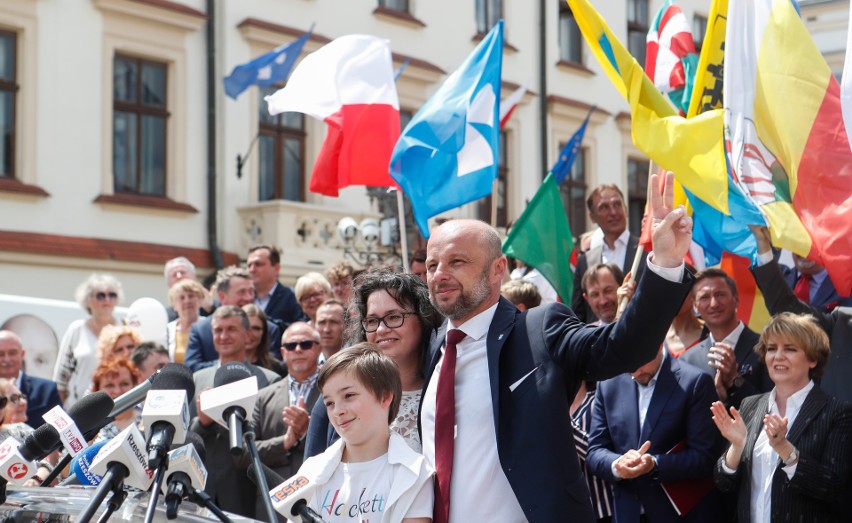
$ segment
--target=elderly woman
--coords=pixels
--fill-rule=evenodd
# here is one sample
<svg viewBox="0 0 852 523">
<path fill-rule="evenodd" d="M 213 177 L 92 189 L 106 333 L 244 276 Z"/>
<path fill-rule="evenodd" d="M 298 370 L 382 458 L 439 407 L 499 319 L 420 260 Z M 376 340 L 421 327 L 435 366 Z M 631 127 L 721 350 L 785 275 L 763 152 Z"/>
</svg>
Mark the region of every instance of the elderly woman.
<svg viewBox="0 0 852 523">
<path fill-rule="evenodd" d="M 247 331 L 246 350 L 246 357 L 249 363 L 268 369 L 283 377 L 287 375 L 287 367 L 280 361 L 270 356 L 269 347 L 269 326 L 268 319 L 264 311 L 258 306 L 254 304 L 246 304 L 242 308 L 246 313 L 249 319 L 249 330 Z M 277 344 L 280 350 L 280 339 Z"/>
<path fill-rule="evenodd" d="M 24 438 L 34 430 L 27 423 L 27 400 L 26 395 L 22 394 L 12 379 L 0 379 L 0 413 L 2 413 L 2 417 L 0 417 L 0 442 L 11 436 L 15 437 L 19 442 L 23 442 Z"/>
<path fill-rule="evenodd" d="M 78 400 L 89 388 L 92 375 L 97 364 L 97 344 L 101 331 L 108 325 L 119 325 L 118 320 L 112 315 L 116 306 L 123 298 L 122 286 L 117 279 L 110 275 L 102 274 L 93 274 L 76 289 L 76 301 L 89 313 L 89 318 L 72 322 L 65 333 L 60 345 L 53 377 L 66 410 Z"/>
<path fill-rule="evenodd" d="M 92 378 L 92 392 L 103 390 L 114 400 L 129 391 L 139 383 L 140 373 L 129 359 L 113 358 L 100 364 L 95 371 Z M 139 424 L 141 420 L 141 412 L 138 406 L 117 415 L 115 420 L 102 428 L 95 438 L 96 442 L 114 437 L 133 423 Z"/>
<path fill-rule="evenodd" d="M 97 351 L 98 349 L 98 364 L 102 363 L 113 358 L 120 358 L 129 359 L 136 347 L 144 341 L 142 334 L 135 328 L 130 326 L 120 326 L 108 325 L 102 330 L 98 340 Z"/>
<path fill-rule="evenodd" d="M 352 301 L 353 315 L 347 330 L 347 341 L 351 344 L 366 341 L 375 345 L 395 362 L 399 368 L 403 391 L 398 415 L 391 425 L 391 429 L 403 436 L 411 448 L 420 453 L 421 445 L 417 425 L 424 378 L 423 367 L 425 354 L 434 333 L 444 320 L 430 302 L 425 282 L 415 275 L 394 272 L 388 269 L 375 269 L 360 275 L 356 280 Z M 338 436 L 329 425 L 327 412 L 323 402 L 317 401 L 311 414 L 305 458 L 323 452 Z"/>
<path fill-rule="evenodd" d="M 330 283 L 323 275 L 317 272 L 309 272 L 297 279 L 294 290 L 295 296 L 303 311 L 309 318 L 308 322 L 311 327 L 316 328 L 316 318 L 317 310 L 324 301 L 332 297 L 333 291 Z"/>
<path fill-rule="evenodd" d="M 729 415 L 721 402 L 715 402 L 711 408 L 714 422 L 731 445 L 716 465 L 716 485 L 721 491 L 738 491 L 737 517 L 739 522 L 758 521 L 772 522 L 781 521 L 837 522 L 849 520 L 839 506 L 852 468 L 852 406 L 828 396 L 813 381 L 820 378 L 829 356 L 828 337 L 813 317 L 783 313 L 774 317 L 764 330 L 755 349 L 765 363 L 775 387 L 769 393 L 748 397 L 742 402 L 740 412 L 732 407 Z"/>
<path fill-rule="evenodd" d="M 167 344 L 171 360 L 177 363 L 183 363 L 192 325 L 199 320 L 199 308 L 208 296 L 206 289 L 197 281 L 189 279 L 183 279 L 172 285 L 168 292 L 168 298 L 172 307 L 176 312 L 178 318 L 167 324 Z"/>
</svg>

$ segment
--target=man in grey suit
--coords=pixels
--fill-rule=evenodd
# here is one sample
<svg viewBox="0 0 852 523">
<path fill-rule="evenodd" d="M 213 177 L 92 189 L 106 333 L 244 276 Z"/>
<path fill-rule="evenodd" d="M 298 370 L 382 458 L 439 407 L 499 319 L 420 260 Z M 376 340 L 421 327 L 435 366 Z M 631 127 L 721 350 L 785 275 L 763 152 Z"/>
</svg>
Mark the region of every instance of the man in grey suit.
<svg viewBox="0 0 852 523">
<path fill-rule="evenodd" d="M 255 511 L 256 488 L 246 477 L 247 462 L 236 463 L 229 451 L 229 434 L 227 430 L 202 413 L 198 407 L 199 394 L 213 385 L 215 374 L 221 365 L 231 362 L 239 362 L 244 364 L 249 372 L 257 377 L 259 390 L 267 386 L 279 376 L 266 369 L 249 364 L 246 360 L 245 347 L 249 325 L 248 315 L 239 307 L 226 305 L 217 309 L 211 317 L 214 346 L 219 356 L 218 361 L 213 366 L 195 372 L 193 378 L 196 388 L 196 401 L 192 402 L 192 409 L 197 410 L 197 416 L 192 419 L 189 429 L 200 435 L 204 441 L 207 453 L 205 463 L 208 475 L 205 491 L 221 509 L 248 517 L 254 517 Z"/>
<path fill-rule="evenodd" d="M 739 298 L 736 282 L 721 269 L 710 268 L 698 273 L 692 291 L 695 307 L 711 333 L 708 337 L 681 355 L 679 359 L 697 367 L 713 377 L 717 394 L 721 400 L 729 406 L 739 407 L 741 400 L 748 396 L 771 390 L 773 385 L 769 379 L 764 364 L 753 350 L 760 336 L 737 318 Z"/>
<path fill-rule="evenodd" d="M 591 221 L 599 226 L 604 235 L 600 245 L 595 245 L 579 256 L 575 272 L 574 289 L 582 289 L 582 278 L 590 266 L 602 263 L 611 263 L 620 268 L 625 275 L 630 271 L 638 246 L 638 237 L 632 236 L 627 229 L 626 205 L 621 190 L 615 184 L 605 184 L 595 188 L 586 200 Z M 570 306 L 579 319 L 587 323 L 593 323 L 598 319 L 583 298 L 582 293 L 575 293 Z M 637 274 L 632 275 L 633 281 L 637 281 L 645 266 L 645 258 L 643 257 Z"/>
<path fill-rule="evenodd" d="M 288 366 L 288 376 L 259 392 L 252 418 L 258 452 L 262 462 L 284 478 L 292 477 L 298 470 L 304 459 L 304 444 L 310 418 L 309 414 L 320 395 L 315 383 L 319 373 L 318 360 L 321 350 L 319 333 L 305 322 L 296 322 L 289 326 L 282 337 L 281 352 Z M 261 514 L 260 503 L 258 498 L 257 514 Z"/>
</svg>

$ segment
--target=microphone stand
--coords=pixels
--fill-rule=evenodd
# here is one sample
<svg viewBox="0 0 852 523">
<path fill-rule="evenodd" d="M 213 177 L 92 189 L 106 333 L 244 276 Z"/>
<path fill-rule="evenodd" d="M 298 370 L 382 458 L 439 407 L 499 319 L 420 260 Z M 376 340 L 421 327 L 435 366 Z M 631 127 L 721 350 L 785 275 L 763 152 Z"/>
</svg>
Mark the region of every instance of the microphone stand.
<svg viewBox="0 0 852 523">
<path fill-rule="evenodd" d="M 206 492 L 190 487 L 190 491 L 187 499 L 197 505 L 205 507 L 209 510 L 223 523 L 233 523 L 233 521 L 217 506 L 213 502 L 211 497 Z"/>
<path fill-rule="evenodd" d="M 168 468 L 168 453 L 162 459 L 156 470 L 156 473 L 152 491 L 150 495 L 145 518 L 144 523 L 152 523 L 156 509 L 156 505 L 160 495 L 160 491 Z"/>
<path fill-rule="evenodd" d="M 41 483 L 38 487 L 48 487 L 61 473 L 70 463 L 73 459 L 73 456 L 69 453 L 66 452 L 50 473 L 46 477 Z"/>
<path fill-rule="evenodd" d="M 325 523 L 322 519 L 312 508 L 307 505 L 307 500 L 301 499 L 294 505 L 291 511 L 292 515 L 296 515 L 300 516 L 303 523 Z"/>
<path fill-rule="evenodd" d="M 269 496 L 269 488 L 265 476 L 262 472 L 263 468 L 255 443 L 255 434 L 253 428 L 247 424 L 244 424 L 243 433 L 243 437 L 249 452 L 254 468 L 258 487 L 261 491 L 259 494 L 262 500 L 267 513 L 268 521 L 272 523 L 277 522 L 277 517 Z"/>
<path fill-rule="evenodd" d="M 109 467 L 101 482 L 96 489 L 94 495 L 84 510 L 78 517 L 76 521 L 80 523 L 88 523 L 106 497 L 108 493 L 119 488 L 123 488 L 123 479 L 129 475 L 129 470 L 123 464 L 112 462 Z M 124 473 L 121 475 L 116 475 L 119 470 Z"/>
<path fill-rule="evenodd" d="M 118 509 L 125 500 L 127 496 L 127 492 L 123 487 L 123 482 L 119 482 L 112 491 L 113 494 L 107 502 L 107 508 L 99 519 L 97 523 L 106 523 L 111 515 Z"/>
</svg>

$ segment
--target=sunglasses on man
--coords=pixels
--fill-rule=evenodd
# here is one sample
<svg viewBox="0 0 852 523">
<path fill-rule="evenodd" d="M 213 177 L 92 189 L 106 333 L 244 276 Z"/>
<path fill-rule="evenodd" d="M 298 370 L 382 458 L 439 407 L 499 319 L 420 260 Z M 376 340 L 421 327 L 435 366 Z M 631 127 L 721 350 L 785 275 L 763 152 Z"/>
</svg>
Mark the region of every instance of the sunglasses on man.
<svg viewBox="0 0 852 523">
<path fill-rule="evenodd" d="M 288 351 L 294 351 L 298 348 L 305 351 L 310 350 L 315 346 L 320 343 L 312 340 L 302 340 L 304 341 L 282 343 L 282 346 Z"/>
</svg>

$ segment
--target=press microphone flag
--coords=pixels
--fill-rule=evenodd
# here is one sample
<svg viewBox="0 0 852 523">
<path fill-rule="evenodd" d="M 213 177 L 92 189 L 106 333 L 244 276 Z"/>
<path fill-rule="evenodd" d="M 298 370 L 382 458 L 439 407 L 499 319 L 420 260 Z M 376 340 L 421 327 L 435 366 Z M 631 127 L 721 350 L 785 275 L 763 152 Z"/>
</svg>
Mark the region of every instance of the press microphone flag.
<svg viewBox="0 0 852 523">
<path fill-rule="evenodd" d="M 224 428 L 229 428 L 226 410 L 229 412 L 235 408 L 241 409 L 244 417 L 253 411 L 258 392 L 256 375 L 244 379 L 207 390 L 200 394 L 200 410 Z"/>
<path fill-rule="evenodd" d="M 66 450 L 72 457 L 76 457 L 78 453 L 88 447 L 88 443 L 75 422 L 68 413 L 65 412 L 61 406 L 57 405 L 43 415 L 44 421 L 54 427 L 58 432 L 62 443 Z"/>
<path fill-rule="evenodd" d="M 41 429 L 38 434 L 34 434 L 34 438 L 26 438 L 24 445 L 11 436 L 7 437 L 0 446 L 0 477 L 8 483 L 14 485 L 21 485 L 36 473 L 37 469 L 35 462 L 39 454 L 45 447 L 49 448 L 58 443 L 59 435 L 55 430 Z"/>
<path fill-rule="evenodd" d="M 75 479 L 67 478 L 61 485 L 77 484 L 87 486 L 96 486 L 102 481 L 102 476 L 92 473 L 90 469 L 93 460 L 99 452 L 110 440 L 104 440 L 90 446 L 82 452 L 72 461 L 70 471 Z"/>
<path fill-rule="evenodd" d="M 301 523 L 307 523 L 315 521 L 322 521 L 316 513 L 308 506 L 308 502 L 313 496 L 318 486 L 315 481 L 310 480 L 306 475 L 297 474 L 269 491 L 268 495 L 276 511 L 292 522 Z"/>
<path fill-rule="evenodd" d="M 125 484 L 143 490 L 147 490 L 153 481 L 153 471 L 147 470 L 147 463 L 145 439 L 135 425 L 130 425 L 110 441 L 102 448 L 93 461 L 89 470 L 93 473 L 104 477 L 109 469 L 115 470 L 120 463 L 127 473 L 123 479 Z"/>
</svg>

